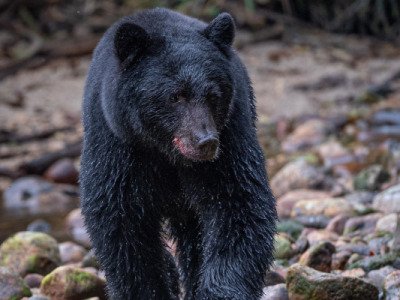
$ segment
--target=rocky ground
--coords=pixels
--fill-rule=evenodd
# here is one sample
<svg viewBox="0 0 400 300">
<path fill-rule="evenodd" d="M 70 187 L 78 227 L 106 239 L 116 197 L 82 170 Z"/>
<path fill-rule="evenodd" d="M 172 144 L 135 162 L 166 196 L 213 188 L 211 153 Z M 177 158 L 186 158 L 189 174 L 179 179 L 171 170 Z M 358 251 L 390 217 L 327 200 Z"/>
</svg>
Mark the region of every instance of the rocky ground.
<svg viewBox="0 0 400 300">
<path fill-rule="evenodd" d="M 399 70 L 400 52 L 389 45 L 368 40 L 316 33 L 299 35 L 293 34 L 279 40 L 243 48 L 240 53 L 250 70 L 259 104 L 259 140 L 265 150 L 271 186 L 277 198 L 279 220 L 274 267 L 265 276 L 264 300 L 293 300 L 400 299 L 400 265 L 398 235 L 396 228 L 400 211 L 400 81 L 395 75 Z M 90 249 L 90 242 L 84 230 L 79 208 L 79 190 L 77 184 L 81 130 L 79 122 L 80 101 L 88 57 L 73 60 L 55 61 L 38 70 L 22 72 L 0 83 L 1 126 L 0 135 L 0 265 L 0 300 L 28 299 L 32 300 L 59 299 L 105 299 L 105 279 Z"/>
</svg>

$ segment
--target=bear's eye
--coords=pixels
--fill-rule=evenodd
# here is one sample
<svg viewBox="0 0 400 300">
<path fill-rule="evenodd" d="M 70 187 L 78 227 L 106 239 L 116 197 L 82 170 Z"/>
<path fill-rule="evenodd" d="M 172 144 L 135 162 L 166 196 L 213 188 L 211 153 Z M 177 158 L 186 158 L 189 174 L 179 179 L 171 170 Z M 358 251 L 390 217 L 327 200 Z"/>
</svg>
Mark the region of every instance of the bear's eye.
<svg viewBox="0 0 400 300">
<path fill-rule="evenodd" d="M 207 95 L 207 99 L 209 103 L 214 103 L 218 101 L 219 97 L 219 96 L 213 93 L 211 93 Z"/>
<path fill-rule="evenodd" d="M 170 102 L 174 104 L 181 103 L 185 102 L 186 100 L 186 99 L 183 95 L 179 94 L 175 94 L 177 95 L 173 95 L 170 99 Z"/>
</svg>

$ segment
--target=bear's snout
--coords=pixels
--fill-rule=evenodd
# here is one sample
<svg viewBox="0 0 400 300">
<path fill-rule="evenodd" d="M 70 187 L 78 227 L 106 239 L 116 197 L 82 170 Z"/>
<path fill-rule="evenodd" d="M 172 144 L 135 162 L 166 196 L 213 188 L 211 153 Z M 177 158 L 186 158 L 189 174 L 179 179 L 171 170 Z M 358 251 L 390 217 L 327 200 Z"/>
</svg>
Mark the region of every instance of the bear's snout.
<svg viewBox="0 0 400 300">
<path fill-rule="evenodd" d="M 205 137 L 199 140 L 197 144 L 197 148 L 200 153 L 204 156 L 204 160 L 211 160 L 215 158 L 219 145 L 219 140 L 213 134 Z"/>
<path fill-rule="evenodd" d="M 191 160 L 198 161 L 202 161 L 213 160 L 217 156 L 219 148 L 219 141 L 217 137 L 213 134 L 208 135 L 203 137 L 197 140 L 197 142 L 193 142 L 193 139 L 182 137 L 176 137 L 172 140 L 174 145 L 179 151 L 182 155 Z"/>
</svg>

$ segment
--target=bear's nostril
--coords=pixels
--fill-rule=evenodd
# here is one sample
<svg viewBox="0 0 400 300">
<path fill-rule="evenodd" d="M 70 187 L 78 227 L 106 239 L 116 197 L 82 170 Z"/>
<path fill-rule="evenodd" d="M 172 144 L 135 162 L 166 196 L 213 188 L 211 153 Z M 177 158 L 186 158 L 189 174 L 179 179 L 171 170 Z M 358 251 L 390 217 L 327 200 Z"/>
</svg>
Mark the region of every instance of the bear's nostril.
<svg viewBox="0 0 400 300">
<path fill-rule="evenodd" d="M 210 135 L 206 137 L 201 139 L 198 143 L 197 146 L 198 150 L 202 152 L 204 156 L 205 156 L 208 158 L 212 158 L 214 157 L 216 152 L 219 145 L 219 142 L 217 138 L 213 135 Z"/>
</svg>

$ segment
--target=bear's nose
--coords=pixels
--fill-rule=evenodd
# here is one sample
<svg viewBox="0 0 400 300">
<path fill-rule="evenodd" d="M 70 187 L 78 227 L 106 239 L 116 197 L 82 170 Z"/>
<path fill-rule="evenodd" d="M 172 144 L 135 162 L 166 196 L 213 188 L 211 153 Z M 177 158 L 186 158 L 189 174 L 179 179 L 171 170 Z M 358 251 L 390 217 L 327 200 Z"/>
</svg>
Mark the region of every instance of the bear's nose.
<svg viewBox="0 0 400 300">
<path fill-rule="evenodd" d="M 219 141 L 216 137 L 215 135 L 206 135 L 208 136 L 201 138 L 197 144 L 197 149 L 201 152 L 204 157 L 204 159 L 213 159 L 215 156 L 219 145 Z"/>
</svg>

